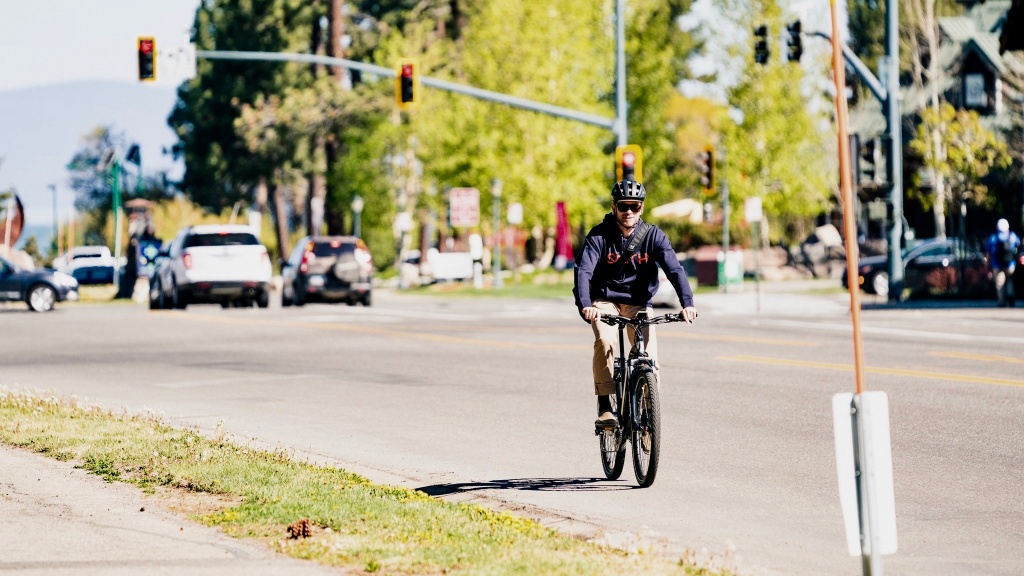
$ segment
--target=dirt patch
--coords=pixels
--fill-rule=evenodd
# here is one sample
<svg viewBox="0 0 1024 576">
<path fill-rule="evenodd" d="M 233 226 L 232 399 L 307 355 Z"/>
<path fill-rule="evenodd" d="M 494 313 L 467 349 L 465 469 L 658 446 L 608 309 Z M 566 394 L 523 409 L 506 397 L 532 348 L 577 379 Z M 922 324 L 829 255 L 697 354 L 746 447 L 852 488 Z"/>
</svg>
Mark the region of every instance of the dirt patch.
<svg viewBox="0 0 1024 576">
<path fill-rule="evenodd" d="M 199 492 L 172 486 L 157 486 L 153 494 L 147 496 L 147 501 L 158 507 L 168 511 L 192 517 L 203 516 L 240 505 L 243 499 L 237 496 Z"/>
</svg>

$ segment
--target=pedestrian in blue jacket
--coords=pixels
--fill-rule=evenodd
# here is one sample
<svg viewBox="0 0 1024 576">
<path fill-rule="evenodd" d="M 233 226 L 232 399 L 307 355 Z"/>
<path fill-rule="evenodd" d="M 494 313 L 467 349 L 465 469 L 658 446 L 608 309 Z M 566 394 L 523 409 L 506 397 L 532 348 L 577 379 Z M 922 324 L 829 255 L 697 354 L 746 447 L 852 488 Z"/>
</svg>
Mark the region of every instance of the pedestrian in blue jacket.
<svg viewBox="0 0 1024 576">
<path fill-rule="evenodd" d="M 1020 239 L 1009 227 L 1007 219 L 1000 219 L 997 223 L 997 231 L 988 237 L 986 246 L 997 294 L 997 300 L 1000 307 L 1015 307 L 1015 296 L 1013 278 L 1016 262 L 1016 254 L 1020 244 Z"/>
<path fill-rule="evenodd" d="M 616 426 L 610 396 L 616 392 L 613 377 L 614 350 L 617 344 L 617 329 L 599 321 L 600 314 L 613 314 L 633 318 L 642 310 L 650 314 L 651 301 L 659 286 L 658 265 L 664 270 L 681 303 L 680 318 L 691 323 L 697 315 L 689 282 L 666 235 L 660 229 L 641 220 L 646 194 L 643 184 L 630 179 L 615 183 L 612 191 L 613 209 L 600 224 L 591 229 L 577 258 L 575 284 L 576 304 L 582 318 L 592 325 L 595 341 L 592 366 L 595 392 L 598 398 L 598 418 L 595 425 L 604 428 Z M 643 329 L 647 352 L 657 366 L 657 347 L 654 326 Z M 641 241 L 630 255 L 626 248 L 630 240 L 638 233 Z"/>
</svg>

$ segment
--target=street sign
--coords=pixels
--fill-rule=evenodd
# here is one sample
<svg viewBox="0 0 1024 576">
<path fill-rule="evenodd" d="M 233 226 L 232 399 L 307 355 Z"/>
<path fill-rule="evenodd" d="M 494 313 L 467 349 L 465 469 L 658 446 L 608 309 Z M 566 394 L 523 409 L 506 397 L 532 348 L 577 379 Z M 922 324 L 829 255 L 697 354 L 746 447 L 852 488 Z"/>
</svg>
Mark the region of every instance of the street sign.
<svg viewBox="0 0 1024 576">
<path fill-rule="evenodd" d="M 480 211 L 479 190 L 475 188 L 453 188 L 449 191 L 450 225 L 453 227 L 473 227 L 479 224 Z"/>
<path fill-rule="evenodd" d="M 755 197 L 750 197 L 745 200 L 745 221 L 748 223 L 759 222 L 763 219 L 762 202 L 761 197 Z"/>
<path fill-rule="evenodd" d="M 876 554 L 888 555 L 897 552 L 897 536 L 888 401 L 885 392 L 875 391 L 858 394 L 840 393 L 833 396 L 833 421 L 840 502 L 846 531 L 848 552 L 853 556 Z M 877 550 L 871 551 L 872 543 L 878 546 Z M 859 419 L 854 408 L 859 408 Z M 878 533 L 870 534 L 871 529 L 875 529 Z"/>
<path fill-rule="evenodd" d="M 523 205 L 520 203 L 510 203 L 507 208 L 507 220 L 510 225 L 520 225 L 523 221 Z"/>
</svg>

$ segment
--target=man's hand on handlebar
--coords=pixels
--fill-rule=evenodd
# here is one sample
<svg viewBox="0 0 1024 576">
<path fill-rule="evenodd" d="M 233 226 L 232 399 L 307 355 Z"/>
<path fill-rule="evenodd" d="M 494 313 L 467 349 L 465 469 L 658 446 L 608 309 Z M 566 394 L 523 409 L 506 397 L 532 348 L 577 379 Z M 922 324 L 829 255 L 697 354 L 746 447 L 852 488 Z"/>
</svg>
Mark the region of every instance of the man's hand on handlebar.
<svg viewBox="0 0 1024 576">
<path fill-rule="evenodd" d="M 588 321 L 593 322 L 599 319 L 601 315 L 600 310 L 595 307 L 584 307 L 582 310 L 583 317 Z"/>
<path fill-rule="evenodd" d="M 691 324 L 697 317 L 697 312 L 695 308 L 691 306 L 683 309 L 679 312 L 679 316 L 681 320 Z"/>
</svg>

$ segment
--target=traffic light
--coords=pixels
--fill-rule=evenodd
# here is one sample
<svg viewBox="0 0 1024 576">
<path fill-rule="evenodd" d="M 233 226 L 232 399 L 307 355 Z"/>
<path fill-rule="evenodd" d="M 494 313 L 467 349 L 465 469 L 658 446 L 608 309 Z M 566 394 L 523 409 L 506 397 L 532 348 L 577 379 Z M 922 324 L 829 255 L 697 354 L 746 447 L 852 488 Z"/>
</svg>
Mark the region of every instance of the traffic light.
<svg viewBox="0 0 1024 576">
<path fill-rule="evenodd" d="M 758 26 L 754 29 L 755 42 L 754 43 L 754 59 L 757 64 L 764 65 L 768 62 L 770 51 L 768 44 L 768 30 L 767 26 L 762 24 Z"/>
<path fill-rule="evenodd" d="M 699 170 L 701 174 L 700 179 L 704 192 L 713 192 L 714 188 L 714 150 L 708 147 L 700 156 L 700 161 Z"/>
<path fill-rule="evenodd" d="M 642 151 L 639 145 L 630 144 L 616 147 L 616 182 L 629 179 L 639 182 L 643 182 L 642 169 Z"/>
<path fill-rule="evenodd" d="M 788 61 L 793 62 L 799 62 L 802 55 L 801 22 L 798 20 L 786 26 L 787 34 L 787 39 Z"/>
<path fill-rule="evenodd" d="M 882 152 L 881 138 L 877 137 L 874 138 L 866 139 L 860 143 L 860 157 L 858 163 L 860 171 L 858 184 L 862 186 L 867 186 L 871 187 L 880 185 L 884 179 L 881 169 Z"/>
<path fill-rule="evenodd" d="M 419 62 L 415 59 L 407 58 L 403 58 L 398 60 L 396 67 L 396 103 L 399 108 L 403 110 L 407 110 L 416 107 L 419 102 L 420 83 L 419 74 Z"/>
<path fill-rule="evenodd" d="M 155 40 L 153 37 L 139 37 L 137 40 L 138 64 L 139 81 L 156 81 L 155 59 L 156 55 Z"/>
</svg>

